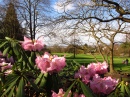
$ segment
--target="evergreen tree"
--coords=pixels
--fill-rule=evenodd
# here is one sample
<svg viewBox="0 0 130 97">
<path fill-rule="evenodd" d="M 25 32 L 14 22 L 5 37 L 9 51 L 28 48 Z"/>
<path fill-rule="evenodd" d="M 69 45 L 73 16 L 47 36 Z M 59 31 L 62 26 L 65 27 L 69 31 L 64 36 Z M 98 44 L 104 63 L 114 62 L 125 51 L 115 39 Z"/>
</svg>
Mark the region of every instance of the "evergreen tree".
<svg viewBox="0 0 130 97">
<path fill-rule="evenodd" d="M 9 3 L 9 5 L 7 9 L 5 17 L 3 21 L 3 35 L 4 37 L 7 36 L 11 38 L 18 39 L 19 40 L 23 40 L 23 36 L 22 29 L 17 18 L 17 13 L 16 15 L 15 9 L 13 3 Z"/>
</svg>

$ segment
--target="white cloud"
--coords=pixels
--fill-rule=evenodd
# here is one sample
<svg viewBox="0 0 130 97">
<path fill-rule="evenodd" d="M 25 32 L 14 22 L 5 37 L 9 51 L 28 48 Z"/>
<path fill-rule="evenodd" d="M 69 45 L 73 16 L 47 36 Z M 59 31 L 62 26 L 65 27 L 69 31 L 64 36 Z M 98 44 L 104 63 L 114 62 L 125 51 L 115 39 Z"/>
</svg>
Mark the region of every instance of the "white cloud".
<svg viewBox="0 0 130 97">
<path fill-rule="evenodd" d="M 59 1 L 55 3 L 53 7 L 56 11 L 61 12 L 72 10 L 74 9 L 74 4 L 70 3 L 68 3 L 68 4 L 64 2 L 61 0 L 59 0 Z"/>
</svg>

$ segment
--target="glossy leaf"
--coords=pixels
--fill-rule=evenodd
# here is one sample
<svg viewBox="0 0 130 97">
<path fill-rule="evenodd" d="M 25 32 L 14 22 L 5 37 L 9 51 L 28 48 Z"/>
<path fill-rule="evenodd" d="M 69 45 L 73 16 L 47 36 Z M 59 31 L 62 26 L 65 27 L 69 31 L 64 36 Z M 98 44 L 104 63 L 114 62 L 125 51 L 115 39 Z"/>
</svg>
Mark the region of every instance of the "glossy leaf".
<svg viewBox="0 0 130 97">
<path fill-rule="evenodd" d="M 12 74 L 7 77 L 7 81 L 4 86 L 6 88 L 7 87 L 13 82 L 17 79 L 19 78 L 19 76 L 15 74 Z"/>
<path fill-rule="evenodd" d="M 11 90 L 8 96 L 9 97 L 13 97 L 13 92 L 14 94 L 15 85 Z"/>
<path fill-rule="evenodd" d="M 20 55 L 20 52 L 17 50 L 20 48 L 15 47 L 14 46 L 13 51 L 16 55 Z"/>
<path fill-rule="evenodd" d="M 22 54 L 19 60 L 18 58 L 18 62 L 22 62 L 23 58 Z"/>
<path fill-rule="evenodd" d="M 67 96 L 71 90 L 74 85 L 75 85 L 76 81 L 77 80 L 75 80 L 68 89 L 65 93 L 64 97 L 68 97 Z"/>
<path fill-rule="evenodd" d="M 127 95 L 128 93 L 128 97 L 130 97 L 130 89 L 127 84 L 126 86 L 125 84 L 125 88 Z"/>
<path fill-rule="evenodd" d="M 4 38 L 7 40 L 13 40 L 11 38 L 7 37 Z"/>
<path fill-rule="evenodd" d="M 10 47 L 7 47 L 3 52 L 4 57 L 7 53 L 8 54 Z"/>
<path fill-rule="evenodd" d="M 35 82 L 37 85 L 40 81 L 43 75 L 43 73 L 40 73 L 40 74 L 35 81 Z"/>
<path fill-rule="evenodd" d="M 4 47 L 8 42 L 9 41 L 7 41 L 3 42 L 1 45 L 0 43 L 0 48 Z"/>
<path fill-rule="evenodd" d="M 24 81 L 23 76 L 20 80 L 18 87 L 17 91 L 18 89 L 16 96 L 17 97 L 25 97 L 24 88 Z"/>
<path fill-rule="evenodd" d="M 125 88 L 124 81 L 122 81 L 121 84 L 121 95 L 124 96 L 125 94 Z"/>
<path fill-rule="evenodd" d="M 86 97 L 95 97 L 97 96 L 93 94 L 93 93 L 88 86 L 81 81 L 80 82 L 81 88 L 83 92 Z"/>
<path fill-rule="evenodd" d="M 10 84 L 8 88 L 6 90 L 2 95 L 3 96 L 7 94 L 12 88 L 14 85 L 15 87 L 16 81 L 17 83 L 18 78 L 16 79 L 11 83 Z"/>
<path fill-rule="evenodd" d="M 38 91 L 38 89 L 37 85 L 25 76 L 24 76 L 29 83 L 30 81 L 30 83 L 35 90 L 36 91 Z"/>
</svg>

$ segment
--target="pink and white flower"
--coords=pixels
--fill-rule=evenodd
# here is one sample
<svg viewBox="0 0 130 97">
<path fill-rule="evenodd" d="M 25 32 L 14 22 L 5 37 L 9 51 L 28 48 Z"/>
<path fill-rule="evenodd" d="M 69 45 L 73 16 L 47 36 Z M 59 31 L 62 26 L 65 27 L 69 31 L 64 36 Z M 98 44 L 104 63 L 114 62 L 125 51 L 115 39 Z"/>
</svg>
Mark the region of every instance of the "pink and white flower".
<svg viewBox="0 0 130 97">
<path fill-rule="evenodd" d="M 99 62 L 97 63 L 91 63 L 87 66 L 88 72 L 89 73 L 91 77 L 95 75 L 96 74 L 104 74 L 108 72 L 107 67 L 108 69 L 108 64 L 105 62 L 101 63 Z"/>
<path fill-rule="evenodd" d="M 102 93 L 107 94 L 111 93 L 115 88 L 118 83 L 118 80 L 114 79 L 113 80 L 110 76 L 108 77 L 101 78 L 98 74 L 94 74 L 96 75 L 94 76 L 92 81 L 90 81 L 90 87 L 93 91 L 93 92 L 98 94 Z"/>
<path fill-rule="evenodd" d="M 37 40 L 31 40 L 31 39 L 24 36 L 24 41 L 20 43 L 22 43 L 22 47 L 27 51 L 41 51 L 43 49 L 44 45 L 41 38 Z"/>
<path fill-rule="evenodd" d="M 35 59 L 37 67 L 42 71 L 40 72 L 46 73 L 47 72 L 51 73 L 55 72 L 59 72 L 61 70 L 65 67 L 66 63 L 65 61 L 66 61 L 64 57 L 60 57 L 53 55 L 55 56 L 51 56 L 49 53 L 45 52 L 43 56 L 37 56 L 36 61 Z"/>
<path fill-rule="evenodd" d="M 58 90 L 60 91 L 57 93 L 56 94 L 53 90 L 52 92 L 52 96 L 50 97 L 64 97 L 65 92 L 64 92 L 62 88 Z M 70 91 L 67 96 L 67 97 L 71 97 L 70 94 L 71 96 L 71 91 Z"/>
</svg>

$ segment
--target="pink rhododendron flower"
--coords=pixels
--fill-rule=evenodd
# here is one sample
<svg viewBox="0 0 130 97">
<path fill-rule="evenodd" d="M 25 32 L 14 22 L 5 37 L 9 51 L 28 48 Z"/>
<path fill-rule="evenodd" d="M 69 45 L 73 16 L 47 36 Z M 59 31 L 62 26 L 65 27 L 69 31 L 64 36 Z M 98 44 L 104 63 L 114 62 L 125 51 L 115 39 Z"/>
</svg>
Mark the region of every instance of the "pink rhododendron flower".
<svg viewBox="0 0 130 97">
<path fill-rule="evenodd" d="M 82 81 L 86 84 L 89 82 L 90 76 L 88 73 L 87 68 L 86 67 L 82 65 L 78 71 L 77 73 L 76 71 L 74 78 L 81 78 Z"/>
<path fill-rule="evenodd" d="M 5 57 L 1 51 L 0 52 L 0 63 L 4 62 L 7 63 L 14 63 L 14 60 L 12 56 L 8 58 L 8 54 L 5 55 Z"/>
<path fill-rule="evenodd" d="M 6 75 L 13 73 L 12 72 L 12 70 L 7 70 L 3 73 Z"/>
<path fill-rule="evenodd" d="M 87 73 L 87 68 L 86 67 L 82 65 L 78 71 L 79 72 L 75 73 L 75 78 L 81 78 L 85 75 L 89 73 Z"/>
<path fill-rule="evenodd" d="M 0 58 L 0 63 L 5 62 L 5 58 Z"/>
<path fill-rule="evenodd" d="M 112 79 L 111 77 L 107 77 L 101 78 L 100 77 L 98 74 L 94 74 L 96 75 L 94 76 L 92 81 L 90 81 L 90 87 L 93 91 L 93 92 L 98 94 L 102 93 L 107 94 L 111 93 L 115 88 L 118 83 L 118 80 Z"/>
<path fill-rule="evenodd" d="M 13 68 L 12 67 L 11 63 L 7 63 L 3 62 L 1 63 L 0 64 L 1 70 L 3 71 L 9 69 Z"/>
<path fill-rule="evenodd" d="M 95 75 L 96 74 L 104 74 L 108 72 L 107 67 L 108 69 L 108 64 L 105 62 L 101 63 L 99 62 L 97 63 L 91 63 L 87 66 L 88 72 L 89 73 L 91 77 Z"/>
<path fill-rule="evenodd" d="M 56 94 L 53 90 L 52 93 L 52 97 L 64 97 L 65 92 L 64 92 L 62 88 L 58 90 L 60 91 L 57 93 Z M 67 96 L 68 97 L 70 97 L 71 93 L 71 90 Z"/>
<path fill-rule="evenodd" d="M 37 56 L 36 61 L 35 59 L 37 67 L 42 71 L 40 72 L 46 73 L 47 72 L 51 73 L 56 72 L 58 72 L 63 69 L 66 64 L 65 59 L 64 57 L 52 56 L 48 53 L 46 51 L 43 56 Z"/>
<path fill-rule="evenodd" d="M 41 51 L 43 49 L 44 45 L 41 39 L 35 40 L 31 40 L 31 39 L 24 36 L 24 41 L 22 42 L 22 46 L 25 50 L 30 51 Z"/>
<path fill-rule="evenodd" d="M 59 93 L 58 94 L 53 91 L 52 92 L 52 97 L 64 97 L 64 93 L 63 89 L 59 89 Z"/>
</svg>

